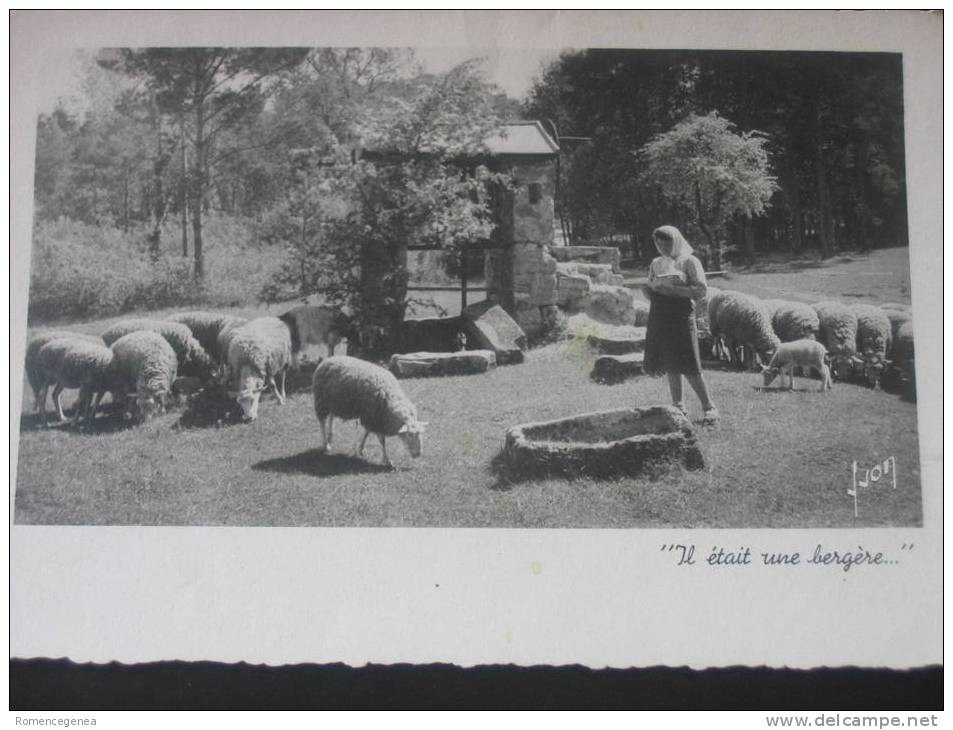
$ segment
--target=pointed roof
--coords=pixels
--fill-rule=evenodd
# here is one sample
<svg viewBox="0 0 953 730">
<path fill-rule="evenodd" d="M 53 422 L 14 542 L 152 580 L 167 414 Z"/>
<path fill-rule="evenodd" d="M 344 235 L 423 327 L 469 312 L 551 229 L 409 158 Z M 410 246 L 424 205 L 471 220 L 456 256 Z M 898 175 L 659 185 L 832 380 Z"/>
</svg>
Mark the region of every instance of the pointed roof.
<svg viewBox="0 0 953 730">
<path fill-rule="evenodd" d="M 501 133 L 495 134 L 484 141 L 491 155 L 532 155 L 553 156 L 559 153 L 559 146 L 545 130 L 539 121 L 520 121 L 505 124 Z"/>
</svg>

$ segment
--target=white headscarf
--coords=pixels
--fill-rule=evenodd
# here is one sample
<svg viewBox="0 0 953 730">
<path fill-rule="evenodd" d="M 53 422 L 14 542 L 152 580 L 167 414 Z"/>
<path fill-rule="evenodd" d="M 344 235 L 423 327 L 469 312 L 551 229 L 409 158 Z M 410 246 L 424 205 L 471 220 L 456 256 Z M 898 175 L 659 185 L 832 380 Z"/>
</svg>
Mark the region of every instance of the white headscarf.
<svg viewBox="0 0 953 730">
<path fill-rule="evenodd" d="M 662 237 L 671 239 L 674 243 L 670 257 L 674 261 L 694 253 L 692 248 L 677 228 L 669 225 L 665 225 L 657 228 L 653 231 L 653 239 L 660 233 Z M 668 256 L 659 249 L 656 241 L 656 247 L 661 255 Z"/>
</svg>

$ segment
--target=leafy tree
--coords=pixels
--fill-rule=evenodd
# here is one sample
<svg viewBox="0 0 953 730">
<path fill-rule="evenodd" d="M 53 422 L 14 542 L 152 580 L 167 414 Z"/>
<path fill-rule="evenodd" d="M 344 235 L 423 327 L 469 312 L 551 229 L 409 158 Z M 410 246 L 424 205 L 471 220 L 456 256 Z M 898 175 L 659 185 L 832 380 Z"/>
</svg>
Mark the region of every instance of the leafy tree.
<svg viewBox="0 0 953 730">
<path fill-rule="evenodd" d="M 489 197 L 491 186 L 505 183 L 504 178 L 470 162 L 483 151 L 482 142 L 500 126 L 492 110 L 492 88 L 484 82 L 472 63 L 465 63 L 440 76 L 421 76 L 400 83 L 375 115 L 362 115 L 361 136 L 367 148 L 363 158 L 353 163 L 343 157 L 312 157 L 300 178 L 307 186 L 293 205 L 302 206 L 314 193 L 338 209 L 314 218 L 311 236 L 301 236 L 302 246 L 292 242 L 289 261 L 275 284 L 286 286 L 293 282 L 304 292 L 319 291 L 331 302 L 350 308 L 359 320 L 370 349 L 389 350 L 404 318 L 408 302 L 406 262 L 408 243 L 458 249 L 478 239 L 488 238 L 493 228 Z"/>
<path fill-rule="evenodd" d="M 223 133 L 236 127 L 262 111 L 266 94 L 263 86 L 302 61 L 308 50 L 293 48 L 167 48 L 121 49 L 116 58 L 103 58 L 101 64 L 147 80 L 154 92 L 158 109 L 182 121 L 182 130 L 192 146 L 188 179 L 196 280 L 204 278 L 203 219 L 211 171 L 220 160 L 231 152 L 217 147 L 216 142 Z M 256 144 L 266 146 L 271 140 L 266 139 Z"/>
<path fill-rule="evenodd" d="M 768 159 L 763 137 L 755 132 L 736 133 L 728 120 L 713 112 L 705 116 L 693 115 L 667 132 L 656 137 L 638 151 L 641 167 L 640 182 L 650 190 L 655 189 L 671 207 L 676 220 L 690 223 L 705 235 L 711 267 L 721 269 L 721 250 L 729 220 L 735 216 L 753 217 L 762 214 L 777 186 L 774 178 L 769 174 Z"/>
</svg>

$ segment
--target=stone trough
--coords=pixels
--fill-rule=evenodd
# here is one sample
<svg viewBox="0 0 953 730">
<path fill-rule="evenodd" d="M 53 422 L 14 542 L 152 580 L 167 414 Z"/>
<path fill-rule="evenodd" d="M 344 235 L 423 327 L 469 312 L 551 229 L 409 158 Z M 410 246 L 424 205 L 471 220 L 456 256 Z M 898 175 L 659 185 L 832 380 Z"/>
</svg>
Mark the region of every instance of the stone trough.
<svg viewBox="0 0 953 730">
<path fill-rule="evenodd" d="M 428 377 L 456 375 L 481 374 L 496 366 L 496 356 L 493 350 L 470 350 L 452 353 L 448 352 L 419 352 L 393 355 L 389 363 L 390 369 L 397 378 L 416 377 Z"/>
<path fill-rule="evenodd" d="M 603 478 L 637 474 L 675 463 L 680 463 L 690 469 L 704 469 L 704 460 L 691 424 L 685 415 L 674 406 L 651 406 L 646 407 L 595 412 L 551 421 L 523 424 L 510 428 L 506 434 L 504 450 L 507 466 L 516 474 L 528 476 L 548 475 Z"/>
</svg>

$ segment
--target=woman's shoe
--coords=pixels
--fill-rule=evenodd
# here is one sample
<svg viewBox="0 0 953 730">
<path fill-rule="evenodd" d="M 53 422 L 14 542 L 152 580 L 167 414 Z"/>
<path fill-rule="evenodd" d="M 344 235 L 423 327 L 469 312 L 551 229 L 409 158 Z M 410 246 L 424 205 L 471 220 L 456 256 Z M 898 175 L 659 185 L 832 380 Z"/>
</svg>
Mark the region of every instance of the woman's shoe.
<svg viewBox="0 0 953 730">
<path fill-rule="evenodd" d="M 717 408 L 713 407 L 705 410 L 702 421 L 706 425 L 712 425 L 716 423 L 720 420 L 720 414 Z"/>
</svg>

